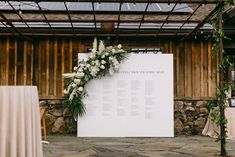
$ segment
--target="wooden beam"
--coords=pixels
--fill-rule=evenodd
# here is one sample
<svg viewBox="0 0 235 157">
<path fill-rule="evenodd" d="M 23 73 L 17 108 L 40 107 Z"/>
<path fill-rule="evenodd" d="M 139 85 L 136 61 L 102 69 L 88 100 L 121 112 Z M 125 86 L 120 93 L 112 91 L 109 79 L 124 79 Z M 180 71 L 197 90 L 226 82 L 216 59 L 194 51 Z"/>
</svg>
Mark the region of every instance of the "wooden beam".
<svg viewBox="0 0 235 157">
<path fill-rule="evenodd" d="M 223 4 L 223 2 L 218 2 L 217 6 L 206 16 L 207 17 L 203 19 L 190 33 L 182 38 L 180 41 L 186 40 L 187 39 L 202 27 L 209 19 L 215 15 L 215 14 Z"/>
<path fill-rule="evenodd" d="M 30 10 L 23 10 L 24 14 L 28 14 L 41 15 L 50 15 L 67 14 L 67 11 L 65 10 Z M 71 16 L 72 15 L 78 15 L 76 14 L 83 15 L 91 15 L 93 14 L 93 10 L 69 10 Z M 109 11 L 95 10 L 95 14 L 98 15 L 117 15 L 119 14 L 119 10 Z M 144 11 L 133 11 L 129 10 L 131 11 L 121 11 L 120 14 L 123 15 L 143 15 L 144 13 Z M 148 15 L 168 15 L 170 11 L 149 11 L 144 14 Z M 14 14 L 16 13 L 12 10 L 1 10 L 0 8 L 1 13 L 7 14 Z M 189 12 L 185 12 L 181 11 L 183 12 L 174 12 L 175 15 L 186 15 L 190 14 Z"/>
<path fill-rule="evenodd" d="M 48 19 L 48 22 L 53 22 L 60 23 L 69 22 L 67 23 L 74 22 L 79 23 L 77 22 L 84 23 L 92 23 L 95 21 L 88 19 L 81 20 L 79 19 L 71 19 L 71 21 L 70 20 L 62 19 Z M 105 19 L 96 19 L 96 22 L 117 22 L 119 21 L 119 23 L 138 23 L 141 21 L 139 20 L 131 20 L 133 19 L 122 20 L 118 18 L 119 20 L 114 20 L 116 19 L 111 20 L 107 19 L 103 18 Z M 13 22 L 30 22 L 34 23 L 35 22 L 45 22 L 45 20 L 41 19 L 22 19 L 24 20 L 18 19 L 8 19 L 8 21 Z M 144 23 L 162 23 L 166 20 L 157 19 L 155 20 L 150 19 L 148 20 L 144 20 Z M 168 20 L 168 23 L 183 23 L 186 21 L 184 20 L 178 19 L 180 20 Z M 202 21 L 198 20 L 192 20 L 194 19 L 190 20 L 186 23 L 198 23 Z M 1 19 L 0 18 L 0 22 L 5 22 L 5 20 Z M 173 14 L 172 16 L 174 16 Z"/>
<path fill-rule="evenodd" d="M 14 64 L 14 85 L 17 85 L 17 58 L 18 54 L 17 56 L 18 49 L 17 51 L 18 47 L 18 46 L 17 42 L 18 44 L 16 37 L 14 40 L 14 53 L 15 57 Z"/>
<path fill-rule="evenodd" d="M 148 8 L 151 3 L 151 0 L 149 0 L 146 6 L 142 17 L 138 28 L 138 32 L 139 32 L 142 24 L 144 20 L 145 16 L 147 13 Z"/>
<path fill-rule="evenodd" d="M 5 70 L 5 77 L 6 75 L 5 80 L 7 86 L 9 83 L 9 51 L 10 43 L 9 39 L 10 41 L 9 37 L 7 37 L 6 42 L 6 59 L 5 57 L 6 61 L 6 70 L 5 68 L 6 72 Z"/>
<path fill-rule="evenodd" d="M 170 0 L 170 3 L 198 3 L 211 4 L 215 4 L 219 1 L 217 0 Z M 100 0 L 66 0 L 67 3 L 68 2 L 101 2 Z M 119 3 L 122 1 L 120 0 L 102 0 L 102 4 L 103 3 Z M 65 0 L 38 0 L 41 2 L 64 2 Z M 153 0 L 152 3 L 169 3 L 169 0 Z M 147 0 L 135 0 L 135 3 L 146 3 L 149 1 Z M 123 0 L 124 3 L 133 3 L 133 0 Z M 28 1 L 32 2 L 32 0 L 21 0 L 24 1 Z"/>
<path fill-rule="evenodd" d="M 158 30 L 157 34 L 156 32 L 156 37 L 158 35 L 160 31 L 163 27 L 165 24 L 166 23 L 168 23 L 168 20 L 170 16 L 174 10 L 177 5 L 177 3 L 175 3 L 172 9 L 168 14 L 168 15 L 165 20 L 162 24 Z"/>
</svg>

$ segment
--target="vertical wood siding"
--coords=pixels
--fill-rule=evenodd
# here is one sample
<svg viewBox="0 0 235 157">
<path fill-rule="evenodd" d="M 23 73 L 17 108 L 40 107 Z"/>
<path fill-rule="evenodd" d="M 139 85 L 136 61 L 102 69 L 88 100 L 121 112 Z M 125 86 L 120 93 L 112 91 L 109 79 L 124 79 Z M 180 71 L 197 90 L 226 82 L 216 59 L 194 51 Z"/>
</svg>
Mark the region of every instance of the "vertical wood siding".
<svg viewBox="0 0 235 157">
<path fill-rule="evenodd" d="M 30 42 L 25 40 L 14 38 L 7 37 L 5 38 L 0 38 L 0 85 L 33 85 L 33 44 Z"/>
<path fill-rule="evenodd" d="M 91 41 L 86 41 L 74 39 L 52 38 L 43 38 L 35 42 L 34 44 L 25 40 L 7 37 L 5 38 L 0 38 L 0 85 L 37 85 L 39 90 L 39 94 L 41 98 L 46 98 L 50 99 L 63 97 L 63 90 L 65 83 L 62 74 L 65 73 L 72 72 L 72 67 L 77 65 L 77 53 L 85 53 L 87 45 L 92 45 Z M 180 43 L 173 41 L 161 41 L 161 43 L 145 43 L 149 46 L 160 46 L 165 53 L 172 53 L 174 56 L 174 97 L 180 99 L 200 99 L 214 97 L 219 78 L 218 72 L 216 68 L 218 64 L 218 60 L 216 57 L 212 57 L 211 43 L 208 41 L 192 40 L 188 40 Z M 140 42 L 126 41 L 126 45 L 132 46 L 136 45 L 144 47 L 146 45 Z"/>
</svg>

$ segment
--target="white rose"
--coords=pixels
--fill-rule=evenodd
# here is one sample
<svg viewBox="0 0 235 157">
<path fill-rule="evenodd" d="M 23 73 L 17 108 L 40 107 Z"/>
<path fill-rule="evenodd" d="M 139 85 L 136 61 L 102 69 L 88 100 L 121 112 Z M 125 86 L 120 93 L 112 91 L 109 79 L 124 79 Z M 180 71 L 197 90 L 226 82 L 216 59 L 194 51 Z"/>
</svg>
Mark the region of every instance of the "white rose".
<svg viewBox="0 0 235 157">
<path fill-rule="evenodd" d="M 89 60 L 86 58 L 84 58 L 83 61 L 86 62 Z"/>
<path fill-rule="evenodd" d="M 83 91 L 83 87 L 79 87 L 78 90 L 78 91 L 82 92 Z"/>
<path fill-rule="evenodd" d="M 109 70 L 109 74 L 112 75 L 114 74 L 114 72 L 113 68 L 110 68 Z"/>
<path fill-rule="evenodd" d="M 101 60 L 101 64 L 105 64 L 106 63 L 105 60 Z"/>
<path fill-rule="evenodd" d="M 79 68 L 78 71 L 81 72 L 83 71 L 83 68 Z"/>
<path fill-rule="evenodd" d="M 104 54 L 107 56 L 110 54 L 108 52 Z"/>
<path fill-rule="evenodd" d="M 81 80 L 79 79 L 74 79 L 74 81 L 76 84 L 80 84 Z"/>
<path fill-rule="evenodd" d="M 79 68 L 75 66 L 74 68 L 74 72 L 75 71 Z"/>
<path fill-rule="evenodd" d="M 87 64 L 86 67 L 89 68 L 90 66 L 90 64 Z"/>
<path fill-rule="evenodd" d="M 73 89 L 74 88 L 77 86 L 74 82 L 72 85 Z"/>
<path fill-rule="evenodd" d="M 69 90 L 68 92 L 65 88 L 64 90 L 64 94 L 68 94 L 69 92 Z"/>
<path fill-rule="evenodd" d="M 101 57 L 102 59 L 105 58 L 105 55 L 102 55 Z"/>
<path fill-rule="evenodd" d="M 114 57 L 109 57 L 109 61 L 110 59 L 112 62 L 113 58 Z"/>
<path fill-rule="evenodd" d="M 94 49 L 92 49 L 92 53 L 95 53 L 97 51 Z"/>
<path fill-rule="evenodd" d="M 84 73 L 82 72 L 80 72 L 75 75 L 77 76 L 75 77 L 80 78 L 84 76 Z"/>
<path fill-rule="evenodd" d="M 117 49 L 119 49 L 123 48 L 122 47 L 121 43 L 120 45 L 119 43 L 117 47 L 119 48 Z"/>
<path fill-rule="evenodd" d="M 105 69 L 105 66 L 103 65 L 100 66 L 101 69 Z"/>
<path fill-rule="evenodd" d="M 112 53 L 115 53 L 117 51 L 114 49 L 112 49 Z"/>
<path fill-rule="evenodd" d="M 97 60 L 95 61 L 96 65 L 99 65 L 99 60 Z"/>
</svg>

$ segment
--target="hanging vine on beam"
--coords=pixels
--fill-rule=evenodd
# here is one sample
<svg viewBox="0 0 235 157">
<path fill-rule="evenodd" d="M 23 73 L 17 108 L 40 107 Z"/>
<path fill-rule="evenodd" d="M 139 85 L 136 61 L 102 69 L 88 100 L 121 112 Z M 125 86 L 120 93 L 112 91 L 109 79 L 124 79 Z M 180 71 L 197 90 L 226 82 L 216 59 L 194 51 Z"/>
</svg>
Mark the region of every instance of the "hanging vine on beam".
<svg viewBox="0 0 235 157">
<path fill-rule="evenodd" d="M 213 27 L 213 31 L 209 37 L 210 37 L 213 43 L 212 49 L 214 58 L 215 57 L 219 57 L 219 62 L 218 69 L 220 76 L 219 74 L 220 79 L 219 86 L 217 89 L 216 100 L 211 101 L 209 102 L 210 114 L 211 119 L 219 126 L 220 126 L 220 131 L 218 135 L 217 141 L 220 141 L 221 151 L 220 155 L 224 157 L 225 156 L 227 155 L 226 147 L 227 129 L 227 120 L 225 116 L 225 109 L 227 106 L 227 94 L 231 87 L 231 83 L 224 81 L 224 77 L 229 67 L 233 66 L 235 58 L 232 56 L 228 56 L 224 57 L 223 43 L 223 39 L 228 39 L 225 35 L 223 31 L 223 28 L 222 15 L 224 12 L 226 6 L 233 4 L 233 0 L 218 0 L 218 5 L 222 4 L 213 18 L 212 17 L 211 23 Z"/>
</svg>

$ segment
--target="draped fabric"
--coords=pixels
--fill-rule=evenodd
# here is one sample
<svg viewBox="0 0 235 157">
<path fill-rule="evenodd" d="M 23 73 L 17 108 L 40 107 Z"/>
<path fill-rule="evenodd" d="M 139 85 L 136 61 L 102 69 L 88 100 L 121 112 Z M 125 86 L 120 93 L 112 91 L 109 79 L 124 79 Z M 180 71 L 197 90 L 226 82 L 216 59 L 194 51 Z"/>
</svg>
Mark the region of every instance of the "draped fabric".
<svg viewBox="0 0 235 157">
<path fill-rule="evenodd" d="M 39 103 L 38 92 L 36 86 L 0 86 L 0 157 L 42 157 L 41 128 L 40 122 Z"/>
<path fill-rule="evenodd" d="M 225 115 L 228 121 L 227 126 L 228 135 L 228 139 L 232 139 L 235 138 L 235 108 L 229 108 L 229 107 L 225 109 Z M 209 117 L 205 126 L 203 130 L 202 134 L 205 135 L 213 137 L 215 137 L 220 131 L 219 127 L 212 121 L 210 117 Z"/>
</svg>

